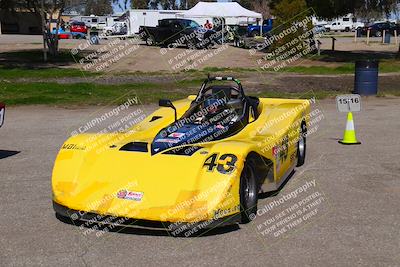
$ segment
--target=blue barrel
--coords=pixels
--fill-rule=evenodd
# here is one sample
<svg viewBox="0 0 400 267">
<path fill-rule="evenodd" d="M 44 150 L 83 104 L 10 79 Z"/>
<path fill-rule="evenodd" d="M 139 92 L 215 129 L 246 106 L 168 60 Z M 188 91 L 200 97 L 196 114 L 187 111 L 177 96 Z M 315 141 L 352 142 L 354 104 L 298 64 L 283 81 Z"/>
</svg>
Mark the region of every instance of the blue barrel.
<svg viewBox="0 0 400 267">
<path fill-rule="evenodd" d="M 386 31 L 385 36 L 384 43 L 386 44 L 390 44 L 391 42 L 391 36 L 390 31 Z"/>
<path fill-rule="evenodd" d="M 99 45 L 99 35 L 97 31 L 90 31 L 90 43 L 93 45 Z"/>
<path fill-rule="evenodd" d="M 378 82 L 379 62 L 374 60 L 366 60 L 364 61 L 357 61 L 355 65 L 355 80 L 354 93 L 362 95 L 376 95 L 378 91 Z"/>
</svg>

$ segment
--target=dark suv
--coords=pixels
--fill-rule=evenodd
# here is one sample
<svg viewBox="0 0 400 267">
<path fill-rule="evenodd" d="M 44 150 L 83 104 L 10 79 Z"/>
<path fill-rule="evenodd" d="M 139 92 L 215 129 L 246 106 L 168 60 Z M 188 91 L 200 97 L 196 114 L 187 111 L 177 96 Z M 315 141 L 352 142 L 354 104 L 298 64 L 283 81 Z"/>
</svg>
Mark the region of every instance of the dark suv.
<svg viewBox="0 0 400 267">
<path fill-rule="evenodd" d="M 380 23 L 375 23 L 365 27 L 361 28 L 361 34 L 363 35 L 367 35 L 367 31 L 370 30 L 370 36 L 380 37 L 383 35 L 383 31 L 387 31 L 391 34 L 394 35 L 394 31 L 397 30 L 397 33 L 399 36 L 400 32 L 400 25 L 394 23 L 388 22 L 378 22 Z"/>
<path fill-rule="evenodd" d="M 159 21 L 159 25 L 156 27 L 151 27 L 143 26 L 139 28 L 139 33 L 148 45 L 159 45 L 164 46 L 172 44 L 179 45 L 186 45 L 189 49 L 202 48 L 207 48 L 211 46 L 220 39 L 218 32 L 202 28 L 198 23 L 192 20 L 184 19 L 164 19 Z"/>
</svg>

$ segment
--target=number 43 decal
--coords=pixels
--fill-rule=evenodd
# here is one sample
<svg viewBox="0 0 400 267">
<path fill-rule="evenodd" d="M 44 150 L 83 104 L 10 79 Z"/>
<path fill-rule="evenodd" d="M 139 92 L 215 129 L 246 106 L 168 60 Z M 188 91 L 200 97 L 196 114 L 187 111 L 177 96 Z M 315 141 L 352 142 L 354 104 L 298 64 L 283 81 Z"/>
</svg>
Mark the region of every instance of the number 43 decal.
<svg viewBox="0 0 400 267">
<path fill-rule="evenodd" d="M 217 169 L 217 171 L 223 174 L 227 174 L 231 173 L 235 170 L 236 166 L 235 165 L 237 161 L 237 156 L 236 156 L 232 154 L 225 154 L 219 157 L 219 160 L 218 158 L 219 154 L 213 154 L 207 158 L 203 166 L 208 168 L 206 170 L 211 172 L 215 170 L 215 166 Z"/>
</svg>

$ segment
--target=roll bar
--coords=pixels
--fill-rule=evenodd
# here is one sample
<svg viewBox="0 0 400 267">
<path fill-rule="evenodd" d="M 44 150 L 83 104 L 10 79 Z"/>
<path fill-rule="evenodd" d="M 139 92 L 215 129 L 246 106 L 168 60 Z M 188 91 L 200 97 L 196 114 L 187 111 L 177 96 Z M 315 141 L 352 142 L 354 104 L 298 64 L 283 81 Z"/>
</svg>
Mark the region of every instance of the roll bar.
<svg viewBox="0 0 400 267">
<path fill-rule="evenodd" d="M 209 74 L 207 78 L 202 85 L 196 100 L 198 100 L 201 95 L 202 95 L 204 90 L 207 88 L 207 84 L 208 84 L 214 81 L 231 81 L 235 82 L 238 86 L 238 88 L 243 97 L 245 96 L 243 88 L 240 80 L 235 78 L 231 76 L 223 76 L 211 77 Z"/>
</svg>

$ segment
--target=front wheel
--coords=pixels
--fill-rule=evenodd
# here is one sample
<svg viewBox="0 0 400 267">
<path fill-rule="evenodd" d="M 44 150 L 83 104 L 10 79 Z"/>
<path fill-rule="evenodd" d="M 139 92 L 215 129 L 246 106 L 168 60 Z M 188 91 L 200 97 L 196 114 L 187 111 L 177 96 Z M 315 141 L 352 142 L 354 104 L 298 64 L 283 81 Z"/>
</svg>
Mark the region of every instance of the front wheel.
<svg viewBox="0 0 400 267">
<path fill-rule="evenodd" d="M 375 36 L 377 37 L 381 37 L 382 36 L 382 32 L 380 31 L 376 31 Z"/>
<path fill-rule="evenodd" d="M 250 35 L 252 36 L 250 37 L 256 37 L 260 34 L 259 33 L 258 31 L 252 31 Z"/>
<path fill-rule="evenodd" d="M 244 223 L 248 223 L 254 219 L 256 215 L 257 211 L 258 195 L 258 187 L 257 180 L 255 172 L 254 161 L 248 160 L 245 164 L 240 179 L 240 200 L 241 222 Z"/>
<path fill-rule="evenodd" d="M 300 136 L 298 141 L 297 154 L 297 159 L 298 159 L 297 163 L 297 167 L 304 165 L 306 156 L 306 139 L 307 131 L 305 123 L 303 123 L 300 130 Z"/>
</svg>

